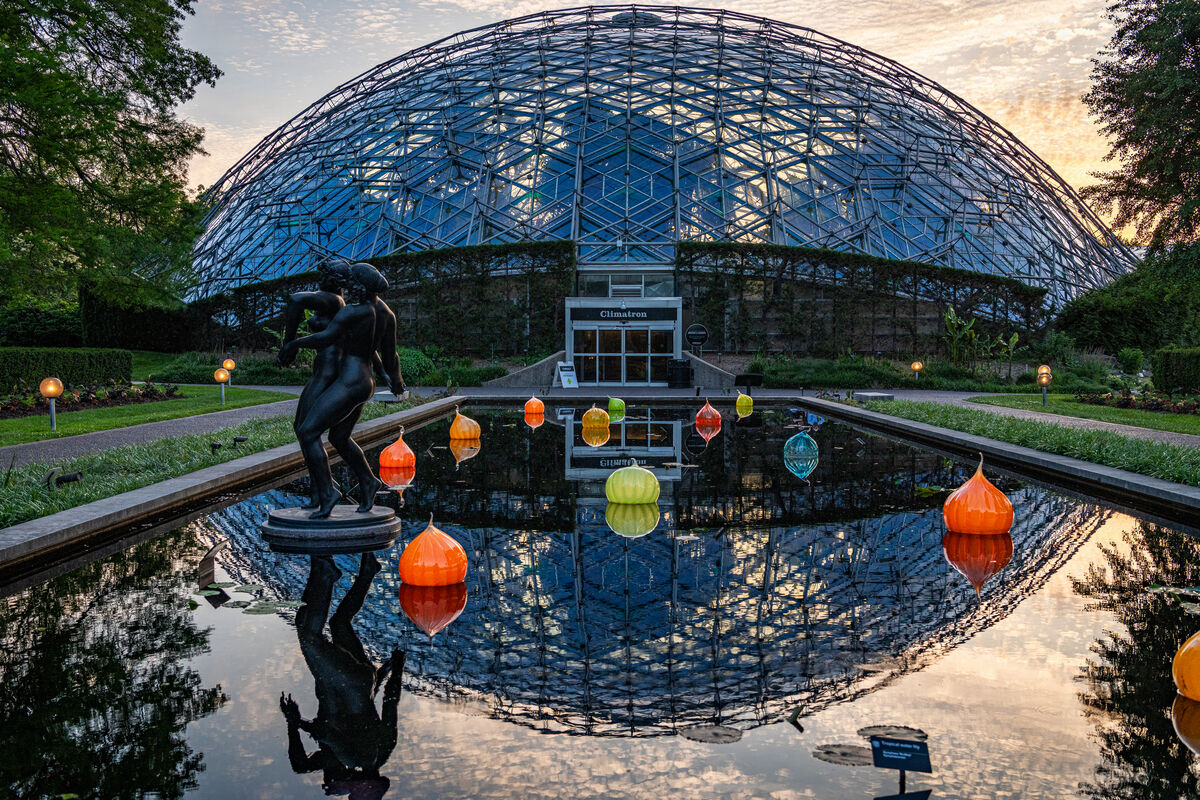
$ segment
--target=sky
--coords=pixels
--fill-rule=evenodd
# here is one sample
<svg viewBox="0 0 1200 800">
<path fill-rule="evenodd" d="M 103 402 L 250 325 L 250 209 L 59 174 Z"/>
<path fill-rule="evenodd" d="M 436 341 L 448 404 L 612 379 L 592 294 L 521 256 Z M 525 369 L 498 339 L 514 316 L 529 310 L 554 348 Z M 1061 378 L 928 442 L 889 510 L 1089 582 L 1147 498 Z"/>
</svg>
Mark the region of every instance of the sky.
<svg viewBox="0 0 1200 800">
<path fill-rule="evenodd" d="M 1112 26 L 1104 16 L 1107 0 L 752 0 L 728 3 L 721 7 L 809 27 L 888 57 L 941 84 L 1011 131 L 1077 189 L 1094 182 L 1089 173 L 1105 168 L 1106 143 L 1080 98 L 1090 85 L 1091 60 L 1111 38 Z M 198 0 L 195 15 L 183 25 L 183 43 L 208 55 L 226 72 L 215 88 L 203 87 L 181 110 L 182 116 L 206 129 L 206 155 L 194 158 L 189 178 L 194 186 L 209 186 L 262 138 L 335 87 L 382 62 L 455 32 L 538 11 L 581 4 L 518 0 Z"/>
</svg>

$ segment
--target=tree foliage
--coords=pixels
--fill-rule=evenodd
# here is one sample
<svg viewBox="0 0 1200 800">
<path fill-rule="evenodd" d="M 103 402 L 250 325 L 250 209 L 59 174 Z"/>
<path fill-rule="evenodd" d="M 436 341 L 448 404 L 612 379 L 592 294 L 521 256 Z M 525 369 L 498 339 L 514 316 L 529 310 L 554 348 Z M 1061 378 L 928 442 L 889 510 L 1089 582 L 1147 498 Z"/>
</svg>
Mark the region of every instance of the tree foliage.
<svg viewBox="0 0 1200 800">
<path fill-rule="evenodd" d="M 1139 239 L 1155 247 L 1194 240 L 1200 231 L 1200 4 L 1193 0 L 1117 0 L 1109 6 L 1108 17 L 1116 26 L 1116 34 L 1094 62 L 1092 89 L 1083 98 L 1111 142 L 1107 159 L 1121 164 L 1116 170 L 1094 174 L 1103 183 L 1084 189 L 1084 196 L 1105 212 L 1115 212 L 1115 228 L 1134 226 Z"/>
<path fill-rule="evenodd" d="M 0 153 L 0 288 L 12 295 L 69 295 L 75 273 L 85 270 L 127 278 L 121 293 L 129 297 L 131 275 L 135 290 L 169 289 L 189 260 L 192 246 L 202 211 L 185 193 L 186 160 L 201 149 L 202 130 L 175 118 L 172 107 L 191 98 L 200 82 L 213 84 L 221 73 L 206 56 L 180 46 L 180 26 L 195 0 L 0 0 Z"/>
<path fill-rule="evenodd" d="M 1149 256 L 1132 272 L 1122 276 L 1110 284 L 1077 297 L 1062 310 L 1056 322 L 1057 328 L 1070 334 L 1080 346 L 1100 348 L 1111 354 L 1125 347 L 1136 347 L 1148 352 L 1167 346 L 1200 346 L 1200 244 L 1188 246 L 1180 245 Z"/>
</svg>

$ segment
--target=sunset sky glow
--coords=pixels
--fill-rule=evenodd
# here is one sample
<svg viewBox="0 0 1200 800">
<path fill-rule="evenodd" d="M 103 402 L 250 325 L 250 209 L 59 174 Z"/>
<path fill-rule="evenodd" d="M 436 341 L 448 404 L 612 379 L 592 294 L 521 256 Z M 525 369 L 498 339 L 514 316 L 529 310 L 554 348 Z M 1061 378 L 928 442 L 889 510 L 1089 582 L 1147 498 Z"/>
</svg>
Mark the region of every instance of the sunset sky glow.
<svg viewBox="0 0 1200 800">
<path fill-rule="evenodd" d="M 774 0 L 750 0 L 721 7 L 809 27 L 888 57 L 934 80 L 1010 130 L 1077 189 L 1094 182 L 1088 173 L 1105 168 L 1106 143 L 1080 98 L 1090 85 L 1091 60 L 1110 39 L 1113 30 L 1104 15 L 1107 0 L 812 0 L 795 4 Z M 182 114 L 206 129 L 206 155 L 193 160 L 190 177 L 194 185 L 210 185 L 267 134 L 332 89 L 377 64 L 455 32 L 538 11 L 575 5 L 534 0 L 464 0 L 457 2 L 426 0 L 390 4 L 361 0 L 200 0 L 196 15 L 184 25 L 184 42 L 212 57 L 226 73 L 215 89 L 203 86 Z"/>
</svg>

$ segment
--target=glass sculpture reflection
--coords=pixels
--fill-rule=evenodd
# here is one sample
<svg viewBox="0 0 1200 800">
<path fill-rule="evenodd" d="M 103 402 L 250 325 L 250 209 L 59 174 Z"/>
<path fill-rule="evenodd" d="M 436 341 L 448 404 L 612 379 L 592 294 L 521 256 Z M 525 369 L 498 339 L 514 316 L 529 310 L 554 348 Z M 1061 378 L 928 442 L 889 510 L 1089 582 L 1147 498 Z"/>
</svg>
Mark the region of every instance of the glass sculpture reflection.
<svg viewBox="0 0 1200 800">
<path fill-rule="evenodd" d="M 799 432 L 793 436 L 784 445 L 784 463 L 789 472 L 803 480 L 808 478 L 816 468 L 819 460 L 819 449 L 817 444 L 807 432 Z"/>
</svg>

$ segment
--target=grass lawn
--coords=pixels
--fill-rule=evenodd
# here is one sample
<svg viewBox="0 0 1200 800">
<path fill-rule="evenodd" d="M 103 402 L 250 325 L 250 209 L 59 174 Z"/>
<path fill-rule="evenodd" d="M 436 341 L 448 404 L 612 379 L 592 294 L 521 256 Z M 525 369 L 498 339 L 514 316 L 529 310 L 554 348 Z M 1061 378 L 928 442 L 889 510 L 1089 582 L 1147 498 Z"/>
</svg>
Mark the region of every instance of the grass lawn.
<svg viewBox="0 0 1200 800">
<path fill-rule="evenodd" d="M 1200 486 L 1200 448 L 1135 439 L 1108 431 L 1077 429 L 1046 422 L 1001 416 L 990 412 L 937 403 L 902 401 L 865 403 L 864 407 L 873 411 L 998 440 L 1192 486 Z"/>
<path fill-rule="evenodd" d="M 1200 435 L 1200 415 L 1155 412 L 1136 409 L 1124 409 L 1076 402 L 1073 395 L 1059 394 L 1049 394 L 1047 407 L 1043 409 L 1040 395 L 1008 395 L 972 397 L 969 402 L 1046 412 L 1061 415 L 1180 433 Z"/>
<path fill-rule="evenodd" d="M 163 353 L 151 351 L 132 351 L 132 381 L 145 381 L 148 375 L 161 369 L 179 357 L 179 354 L 171 353 Z"/>
<path fill-rule="evenodd" d="M 50 431 L 48 414 L 0 420 L 0 446 L 4 446 L 130 426 L 143 423 L 174 419 L 226 409 L 230 409 L 296 398 L 293 394 L 236 387 L 227 387 L 226 406 L 220 406 L 220 386 L 187 386 L 180 390 L 188 396 L 161 401 L 81 410 L 57 414 L 57 430 Z"/>
</svg>

